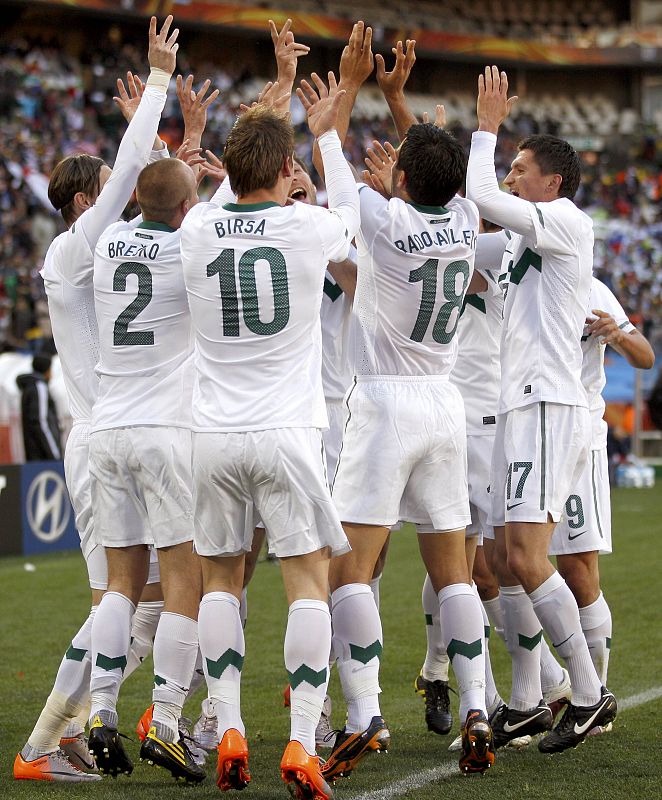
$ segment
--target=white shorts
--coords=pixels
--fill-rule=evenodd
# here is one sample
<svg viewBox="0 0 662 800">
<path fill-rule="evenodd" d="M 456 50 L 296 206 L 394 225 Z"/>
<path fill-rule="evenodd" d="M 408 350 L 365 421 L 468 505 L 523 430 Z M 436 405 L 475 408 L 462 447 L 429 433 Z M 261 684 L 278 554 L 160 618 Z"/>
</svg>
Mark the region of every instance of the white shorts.
<svg viewBox="0 0 662 800">
<path fill-rule="evenodd" d="M 344 408 L 342 400 L 326 401 L 326 406 L 329 423 L 329 427 L 321 432 L 325 448 L 328 483 L 332 488 L 342 442 L 344 419 Z"/>
<path fill-rule="evenodd" d="M 507 522 L 545 523 L 550 518 L 557 523 L 560 519 L 567 499 L 585 467 L 590 449 L 591 426 L 588 408 L 545 402 L 539 402 L 498 415 L 491 469 L 490 492 L 492 500 L 490 525 L 502 526 Z"/>
<path fill-rule="evenodd" d="M 152 544 L 157 548 L 172 546 L 193 540 L 193 528 L 191 476 L 191 434 L 189 429 L 154 426 L 138 426 L 112 429 L 92 433 L 90 437 L 90 471 L 93 509 L 95 524 L 95 538 L 106 547 L 124 547 L 141 544 Z"/>
<path fill-rule="evenodd" d="M 468 498 L 465 417 L 463 401 L 456 387 L 444 378 L 409 378 L 389 377 L 359 378 L 345 400 L 345 425 L 341 451 L 333 489 L 333 497 L 343 522 L 391 527 L 400 520 L 425 525 L 428 530 L 446 531 L 464 528 L 471 521 Z"/>
<path fill-rule="evenodd" d="M 471 523 L 467 527 L 466 536 L 478 536 L 494 539 L 493 527 L 488 524 L 491 508 L 490 481 L 490 473 L 494 435 L 467 435 L 468 488 L 470 505 Z"/>
<path fill-rule="evenodd" d="M 589 462 L 579 478 L 566 502 L 562 519 L 554 530 L 550 546 L 550 555 L 560 555 L 584 552 L 597 551 L 604 554 L 612 552 L 610 492 L 607 451 L 605 447 L 598 450 L 591 450 Z"/>
<path fill-rule="evenodd" d="M 201 556 L 230 556 L 250 551 L 253 532 L 253 505 L 263 521 L 270 550 L 279 558 L 307 554 L 329 546 L 335 555 L 350 550 L 327 486 L 321 432 L 313 428 L 282 428 L 259 431 L 221 433 L 193 433 L 193 475 L 195 506 L 195 548 Z"/>
</svg>

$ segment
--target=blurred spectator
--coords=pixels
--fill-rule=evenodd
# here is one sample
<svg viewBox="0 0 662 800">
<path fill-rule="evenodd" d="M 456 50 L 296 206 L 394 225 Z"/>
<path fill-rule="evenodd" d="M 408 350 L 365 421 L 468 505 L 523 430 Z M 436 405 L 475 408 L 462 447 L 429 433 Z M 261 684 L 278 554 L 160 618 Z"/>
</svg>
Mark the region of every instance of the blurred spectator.
<svg viewBox="0 0 662 800">
<path fill-rule="evenodd" d="M 33 373 L 19 375 L 16 380 L 21 394 L 21 413 L 24 445 L 26 461 L 60 460 L 62 456 L 59 424 L 55 404 L 47 387 L 51 376 L 51 356 L 43 354 L 34 355 L 32 363 Z"/>
</svg>

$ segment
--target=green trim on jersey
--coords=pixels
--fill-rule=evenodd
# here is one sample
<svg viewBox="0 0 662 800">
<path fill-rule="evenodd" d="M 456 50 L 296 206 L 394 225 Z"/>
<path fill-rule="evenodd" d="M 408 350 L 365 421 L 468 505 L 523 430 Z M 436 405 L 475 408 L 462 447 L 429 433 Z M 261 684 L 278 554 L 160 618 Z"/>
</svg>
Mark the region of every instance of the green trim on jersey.
<svg viewBox="0 0 662 800">
<path fill-rule="evenodd" d="M 604 535 L 602 530 L 600 518 L 600 512 L 595 477 L 595 451 L 591 450 L 591 475 L 592 491 L 594 507 L 600 537 L 604 539 Z"/>
<path fill-rule="evenodd" d="M 260 203 L 247 204 L 233 203 L 228 203 L 222 206 L 223 209 L 227 211 L 240 212 L 251 212 L 258 211 L 274 207 L 281 207 L 279 204 L 273 201 L 267 201 Z"/>
<path fill-rule="evenodd" d="M 148 221 L 144 220 L 136 226 L 137 228 L 151 230 L 156 230 L 168 232 L 175 232 L 177 229 L 168 225 L 167 224 L 155 221 Z"/>
<path fill-rule="evenodd" d="M 541 479 L 540 502 L 540 510 L 544 512 L 546 503 L 546 450 L 547 446 L 546 439 L 546 420 L 545 418 L 546 404 L 543 400 L 540 405 L 541 437 Z"/>
<path fill-rule="evenodd" d="M 410 205 L 415 209 L 420 212 L 426 214 L 441 215 L 450 214 L 449 210 L 444 207 L 440 206 L 434 206 L 419 204 L 412 201 L 406 201 L 408 205 Z"/>
<path fill-rule="evenodd" d="M 540 223 L 543 229 L 545 228 L 545 224 L 542 212 L 536 203 L 534 203 L 534 206 L 536 210 Z"/>
</svg>

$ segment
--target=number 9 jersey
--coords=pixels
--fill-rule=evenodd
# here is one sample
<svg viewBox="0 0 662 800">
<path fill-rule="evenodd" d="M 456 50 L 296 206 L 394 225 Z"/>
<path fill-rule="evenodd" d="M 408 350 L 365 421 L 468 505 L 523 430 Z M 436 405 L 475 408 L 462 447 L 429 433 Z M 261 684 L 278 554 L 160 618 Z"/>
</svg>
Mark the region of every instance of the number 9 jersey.
<svg viewBox="0 0 662 800">
<path fill-rule="evenodd" d="M 354 308 L 360 325 L 354 326 L 355 344 L 355 369 L 357 375 L 439 376 L 449 374 L 455 362 L 457 351 L 457 328 L 464 298 L 473 271 L 479 216 L 474 202 L 456 196 L 445 207 L 421 205 L 395 198 L 387 201 L 368 186 L 360 185 L 361 225 L 357 239 L 358 261 L 358 279 Z"/>
<path fill-rule="evenodd" d="M 156 222 L 127 223 L 121 222 L 110 226 L 100 238 L 95 251 L 94 272 L 95 306 L 99 330 L 100 354 L 97 369 L 100 379 L 99 397 L 93 409 L 92 431 L 120 427 L 150 425 L 190 428 L 193 373 L 193 336 L 180 255 L 180 231 Z"/>
</svg>

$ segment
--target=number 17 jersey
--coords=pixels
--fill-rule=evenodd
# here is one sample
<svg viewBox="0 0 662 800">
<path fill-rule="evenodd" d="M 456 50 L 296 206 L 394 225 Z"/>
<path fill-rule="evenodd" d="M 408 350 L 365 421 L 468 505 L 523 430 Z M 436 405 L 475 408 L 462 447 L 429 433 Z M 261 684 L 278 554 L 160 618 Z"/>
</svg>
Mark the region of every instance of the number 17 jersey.
<svg viewBox="0 0 662 800">
<path fill-rule="evenodd" d="M 396 376 L 442 376 L 450 373 L 457 355 L 457 328 L 463 301 L 473 269 L 479 220 L 478 210 L 473 202 L 457 196 L 444 207 L 419 205 L 396 198 L 387 201 L 367 186 L 360 186 L 361 226 L 357 237 L 358 277 L 354 308 L 359 324 L 353 327 L 355 371 L 357 375 Z"/>
</svg>

